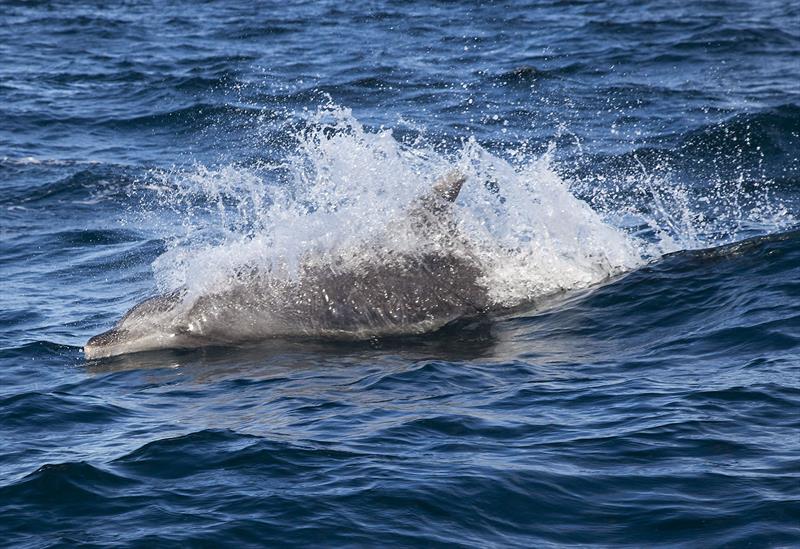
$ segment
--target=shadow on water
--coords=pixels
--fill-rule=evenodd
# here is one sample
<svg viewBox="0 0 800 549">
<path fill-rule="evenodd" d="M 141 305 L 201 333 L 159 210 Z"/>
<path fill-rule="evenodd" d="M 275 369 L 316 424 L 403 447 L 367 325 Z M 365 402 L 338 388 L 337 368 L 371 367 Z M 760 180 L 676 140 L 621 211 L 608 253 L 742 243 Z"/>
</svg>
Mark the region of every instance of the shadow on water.
<svg viewBox="0 0 800 549">
<path fill-rule="evenodd" d="M 201 369 L 212 378 L 215 372 L 230 374 L 234 371 L 259 375 L 271 370 L 303 369 L 373 363 L 389 360 L 415 361 L 436 360 L 458 362 L 487 359 L 496 355 L 497 338 L 492 321 L 487 317 L 454 322 L 433 334 L 405 337 L 375 339 L 367 341 L 339 341 L 316 339 L 275 339 L 237 347 L 209 347 L 187 350 L 166 350 L 142 352 L 86 361 L 84 365 L 88 372 L 99 374 L 138 369 L 182 368 Z"/>
</svg>

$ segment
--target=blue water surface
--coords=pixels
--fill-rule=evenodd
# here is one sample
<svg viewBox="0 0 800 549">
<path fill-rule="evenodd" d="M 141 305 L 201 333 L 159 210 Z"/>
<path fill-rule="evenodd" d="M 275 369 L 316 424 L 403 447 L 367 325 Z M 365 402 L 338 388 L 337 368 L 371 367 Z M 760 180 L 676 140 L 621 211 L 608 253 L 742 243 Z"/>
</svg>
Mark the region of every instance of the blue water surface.
<svg viewBox="0 0 800 549">
<path fill-rule="evenodd" d="M 414 2 L 232 2 L 195 3 L 10 1 L 0 3 L 0 545 L 12 547 L 98 546 L 443 546 L 480 547 L 605 546 L 800 546 L 800 233 L 794 220 L 800 205 L 800 4 L 775 0 L 662 1 Z M 272 167 L 276 186 L 314 112 L 327 105 L 347 109 L 368 132 L 390 127 L 395 140 L 452 153 L 471 140 L 508 162 L 533 161 L 550 148 L 556 171 L 577 195 L 620 227 L 651 243 L 667 236 L 673 244 L 628 273 L 493 320 L 467 321 L 424 336 L 362 342 L 276 341 L 248 347 L 165 351 L 86 361 L 81 348 L 89 337 L 109 328 L 130 306 L 157 290 L 152 265 L 172 244 L 151 217 L 160 175 L 224 166 Z M 627 216 L 629 201 L 655 221 Z M 165 216 L 181 226 L 180 211 Z"/>
</svg>

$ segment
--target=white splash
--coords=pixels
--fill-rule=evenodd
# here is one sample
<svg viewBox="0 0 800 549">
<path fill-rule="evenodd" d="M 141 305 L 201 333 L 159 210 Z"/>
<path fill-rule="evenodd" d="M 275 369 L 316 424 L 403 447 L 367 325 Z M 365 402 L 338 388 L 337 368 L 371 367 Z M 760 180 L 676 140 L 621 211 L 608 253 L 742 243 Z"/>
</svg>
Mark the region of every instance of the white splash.
<svg viewBox="0 0 800 549">
<path fill-rule="evenodd" d="M 644 263 L 641 242 L 609 224 L 586 203 L 571 195 L 568 185 L 554 171 L 552 150 L 530 162 L 514 166 L 469 140 L 454 154 L 445 155 L 420 142 L 409 145 L 398 142 L 390 130 L 366 131 L 346 108 L 320 108 L 298 137 L 297 151 L 280 166 L 197 168 L 187 173 L 167 173 L 149 187 L 158 190 L 161 204 L 170 207 L 180 230 L 173 226 L 169 250 L 153 264 L 162 291 L 185 285 L 190 294 L 203 295 L 231 284 L 242 270 L 260 270 L 292 277 L 301 263 L 335 257 L 357 264 L 389 252 L 421 253 L 424 246 L 436 245 L 416 239 L 412 231 L 402 230 L 402 218 L 414 199 L 427 193 L 436 178 L 456 168 L 468 177 L 452 213 L 465 250 L 481 267 L 491 300 L 498 306 L 509 307 L 564 290 L 586 287 Z"/>
<path fill-rule="evenodd" d="M 398 142 L 390 130 L 368 131 L 345 109 L 329 105 L 314 112 L 296 137 L 296 150 L 281 163 L 211 169 L 200 166 L 187 172 L 162 174 L 147 183 L 158 194 L 160 204 L 173 212 L 167 232 L 170 249 L 154 263 L 157 281 L 163 291 L 185 286 L 190 296 L 213 293 L 234 283 L 239 273 L 258 271 L 291 278 L 302 263 L 349 260 L 353 269 L 391 252 L 420 253 L 435 243 L 419 241 L 412 231 L 403 230 L 402 218 L 414 199 L 428 192 L 435 178 L 456 169 L 468 177 L 452 212 L 465 253 L 480 265 L 491 302 L 498 307 L 512 307 L 567 290 L 585 288 L 635 268 L 672 250 L 701 247 L 708 222 L 701 213 L 703 204 L 691 204 L 687 191 L 644 176 L 638 187 L 647 197 L 645 209 L 622 199 L 614 206 L 602 192 L 595 192 L 592 207 L 572 192 L 582 182 L 566 181 L 556 172 L 553 146 L 539 158 L 516 159 L 514 165 L 488 151 L 470 138 L 455 153 L 443 153 L 421 140 L 410 144 Z M 646 237 L 635 236 L 644 227 L 651 233 Z"/>
</svg>

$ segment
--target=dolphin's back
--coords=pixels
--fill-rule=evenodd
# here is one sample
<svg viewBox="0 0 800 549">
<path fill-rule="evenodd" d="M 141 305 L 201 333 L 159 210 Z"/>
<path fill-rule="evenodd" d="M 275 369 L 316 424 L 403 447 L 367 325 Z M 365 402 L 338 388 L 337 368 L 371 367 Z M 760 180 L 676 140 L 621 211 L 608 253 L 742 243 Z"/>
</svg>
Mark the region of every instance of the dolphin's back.
<svg viewBox="0 0 800 549">
<path fill-rule="evenodd" d="M 349 335 L 354 337 L 377 336 L 407 332 L 414 333 L 428 331 L 460 317 L 479 313 L 487 307 L 487 294 L 478 282 L 481 272 L 472 262 L 458 256 L 428 253 L 420 256 L 399 256 L 378 264 L 367 263 L 359 266 L 356 271 L 334 271 L 328 268 L 313 269 L 304 274 L 291 301 L 287 305 L 286 312 L 307 329 L 320 335 Z"/>
<path fill-rule="evenodd" d="M 120 320 L 117 325 L 118 327 L 123 325 L 127 322 L 135 321 L 139 319 L 146 318 L 159 314 L 169 312 L 183 299 L 184 290 L 176 290 L 165 294 L 158 295 L 144 300 L 129 310 Z"/>
<path fill-rule="evenodd" d="M 414 251 L 398 252 L 365 243 L 355 255 L 303 263 L 295 277 L 284 279 L 256 271 L 235 281 L 232 285 L 219 291 L 190 299 L 185 288 L 146 300 L 131 309 L 113 329 L 90 339 L 85 348 L 86 357 L 99 357 L 151 349 L 197 346 L 207 344 L 230 344 L 274 337 L 312 336 L 359 339 L 433 331 L 461 317 L 479 314 L 487 309 L 489 300 L 481 281 L 482 271 L 461 238 L 450 210 L 466 178 L 456 171 L 438 180 L 429 193 L 416 200 L 408 209 L 405 224 L 422 245 Z"/>
</svg>

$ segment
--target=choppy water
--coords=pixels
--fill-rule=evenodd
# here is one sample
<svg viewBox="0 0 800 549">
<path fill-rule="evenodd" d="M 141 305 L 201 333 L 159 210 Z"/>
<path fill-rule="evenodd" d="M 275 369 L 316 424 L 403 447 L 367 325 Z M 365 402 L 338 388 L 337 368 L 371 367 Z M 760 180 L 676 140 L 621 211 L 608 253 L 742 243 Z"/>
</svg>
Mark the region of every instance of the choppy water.
<svg viewBox="0 0 800 549">
<path fill-rule="evenodd" d="M 0 521 L 0 540 L 7 546 L 204 545 L 490 546 L 599 545 L 793 546 L 800 543 L 800 10 L 792 2 L 627 2 L 518 4 L 322 2 L 293 5 L 4 2 L 0 11 Z M 154 352 L 86 362 L 81 346 L 144 297 L 183 285 L 197 296 L 212 292 L 243 267 L 287 269 L 308 258 L 324 258 L 372 237 L 438 176 L 455 166 L 471 177 L 455 207 L 454 218 L 475 247 L 495 302 L 515 308 L 499 318 L 469 320 L 428 335 L 362 342 L 276 341 L 243 347 Z"/>
</svg>

